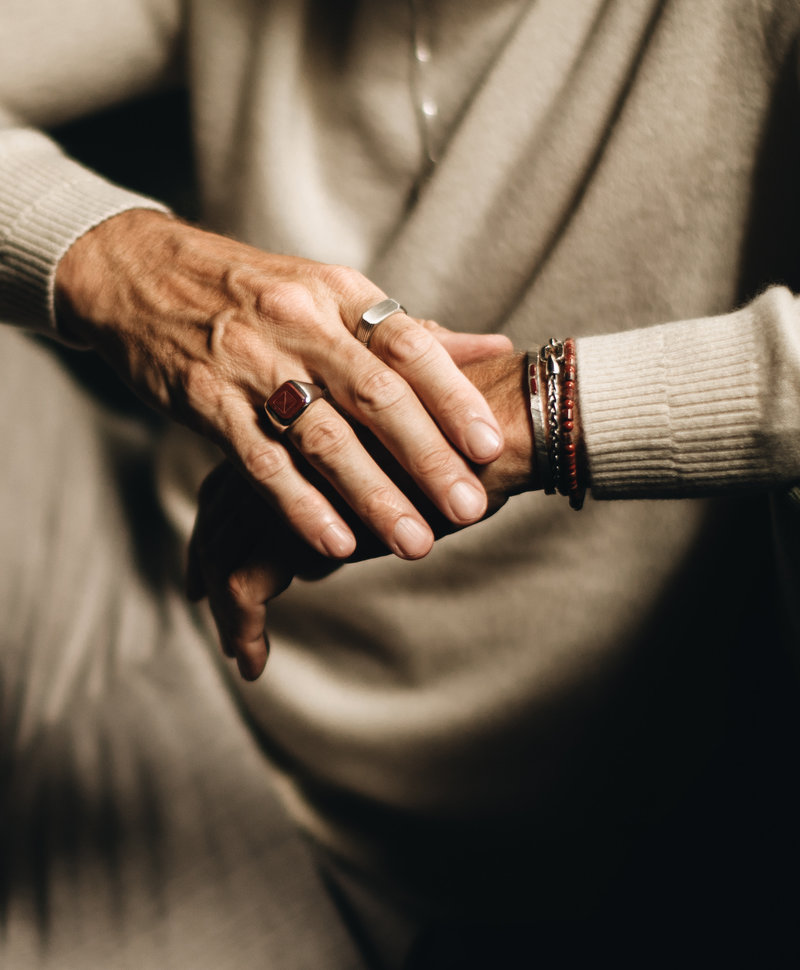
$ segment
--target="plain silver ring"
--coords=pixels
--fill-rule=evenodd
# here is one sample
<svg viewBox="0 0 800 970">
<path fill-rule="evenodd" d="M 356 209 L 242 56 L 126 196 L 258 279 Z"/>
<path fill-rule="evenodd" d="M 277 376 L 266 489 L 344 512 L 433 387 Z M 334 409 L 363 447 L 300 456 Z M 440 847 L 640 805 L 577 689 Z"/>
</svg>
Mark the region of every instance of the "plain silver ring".
<svg viewBox="0 0 800 970">
<path fill-rule="evenodd" d="M 397 313 L 406 313 L 405 309 L 400 303 L 393 299 L 387 298 L 369 308 L 362 314 L 355 332 L 355 338 L 368 347 L 373 333 L 377 326 L 391 316 Z"/>
</svg>

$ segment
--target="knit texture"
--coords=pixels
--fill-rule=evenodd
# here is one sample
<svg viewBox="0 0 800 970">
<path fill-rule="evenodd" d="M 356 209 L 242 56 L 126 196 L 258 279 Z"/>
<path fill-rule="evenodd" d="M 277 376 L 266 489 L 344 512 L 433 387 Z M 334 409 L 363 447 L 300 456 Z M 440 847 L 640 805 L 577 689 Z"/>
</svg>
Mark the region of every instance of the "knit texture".
<svg viewBox="0 0 800 970">
<path fill-rule="evenodd" d="M 145 208 L 168 211 L 164 205 L 116 186 L 63 156 L 54 144 L 41 134 L 28 129 L 14 129 L 0 134 L 0 296 L 6 317 L 33 330 L 58 337 L 54 306 L 54 279 L 59 260 L 75 240 L 100 222 L 130 208 Z"/>
</svg>

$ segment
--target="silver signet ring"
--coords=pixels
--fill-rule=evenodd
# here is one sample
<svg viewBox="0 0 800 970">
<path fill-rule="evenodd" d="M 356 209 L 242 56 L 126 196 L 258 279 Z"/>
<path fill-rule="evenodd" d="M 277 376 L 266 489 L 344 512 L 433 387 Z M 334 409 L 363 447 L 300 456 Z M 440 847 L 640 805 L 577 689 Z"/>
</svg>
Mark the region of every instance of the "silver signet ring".
<svg viewBox="0 0 800 970">
<path fill-rule="evenodd" d="M 368 347 L 375 328 L 389 317 L 397 313 L 406 313 L 405 309 L 400 303 L 393 299 L 387 298 L 369 308 L 361 315 L 354 337 Z"/>
</svg>

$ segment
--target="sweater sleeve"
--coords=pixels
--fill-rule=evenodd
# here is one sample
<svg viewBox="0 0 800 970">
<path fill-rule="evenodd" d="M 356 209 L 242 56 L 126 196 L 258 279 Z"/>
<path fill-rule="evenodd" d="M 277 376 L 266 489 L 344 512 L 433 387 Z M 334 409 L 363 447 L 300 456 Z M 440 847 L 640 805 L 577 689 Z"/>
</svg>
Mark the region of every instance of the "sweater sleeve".
<svg viewBox="0 0 800 970">
<path fill-rule="evenodd" d="M 0 59 L 0 320 L 57 336 L 53 305 L 53 284 L 58 261 L 74 241 L 98 223 L 126 209 L 141 207 L 164 210 L 162 204 L 116 186 L 66 157 L 53 142 L 35 127 L 63 122 L 157 87 L 174 69 L 179 28 L 178 3 L 173 0 L 118 0 L 112 4 L 87 0 L 6 0 L 0 9 L 2 52 Z"/>
<path fill-rule="evenodd" d="M 800 301 L 784 288 L 774 287 L 739 311 L 723 316 L 672 323 L 622 333 L 584 338 L 577 342 L 580 409 L 594 498 L 680 497 L 733 489 L 776 487 L 800 481 Z"/>
</svg>

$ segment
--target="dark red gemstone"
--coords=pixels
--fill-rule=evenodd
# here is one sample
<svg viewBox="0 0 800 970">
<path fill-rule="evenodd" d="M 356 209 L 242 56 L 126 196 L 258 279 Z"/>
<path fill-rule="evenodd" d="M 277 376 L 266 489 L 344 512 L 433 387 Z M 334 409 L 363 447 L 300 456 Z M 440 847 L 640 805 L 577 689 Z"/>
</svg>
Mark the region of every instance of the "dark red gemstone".
<svg viewBox="0 0 800 970">
<path fill-rule="evenodd" d="M 282 422 L 289 423 L 302 411 L 306 403 L 305 396 L 292 382 L 287 381 L 278 388 L 268 400 L 268 406 L 274 415 Z"/>
</svg>

